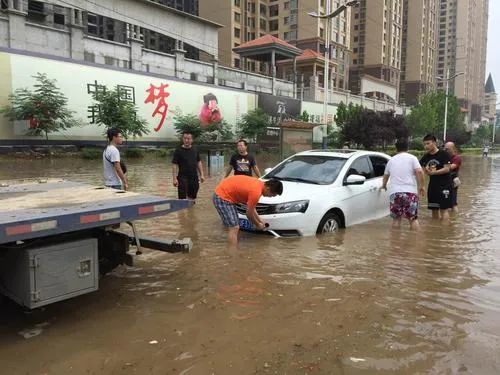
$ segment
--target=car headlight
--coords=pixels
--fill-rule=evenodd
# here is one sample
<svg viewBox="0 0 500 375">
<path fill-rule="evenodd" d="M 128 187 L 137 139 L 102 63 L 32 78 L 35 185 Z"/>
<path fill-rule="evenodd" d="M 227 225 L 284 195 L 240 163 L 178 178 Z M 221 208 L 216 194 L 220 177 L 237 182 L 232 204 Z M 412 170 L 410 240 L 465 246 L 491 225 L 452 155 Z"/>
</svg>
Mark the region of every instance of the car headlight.
<svg viewBox="0 0 500 375">
<path fill-rule="evenodd" d="M 304 213 L 307 209 L 309 204 L 309 200 L 300 200 L 302 201 L 284 202 L 286 203 L 277 204 L 275 207 L 275 213 L 277 214 L 286 213 L 299 212 Z"/>
</svg>

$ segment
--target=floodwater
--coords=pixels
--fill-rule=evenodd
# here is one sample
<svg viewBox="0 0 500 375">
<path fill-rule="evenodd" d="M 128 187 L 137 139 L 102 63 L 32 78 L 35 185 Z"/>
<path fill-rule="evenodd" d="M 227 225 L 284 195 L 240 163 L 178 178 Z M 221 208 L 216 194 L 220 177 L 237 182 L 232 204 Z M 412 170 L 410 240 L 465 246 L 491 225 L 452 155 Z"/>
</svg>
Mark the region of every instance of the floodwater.
<svg viewBox="0 0 500 375">
<path fill-rule="evenodd" d="M 465 157 L 459 196 L 460 212 L 447 228 L 429 219 L 427 210 L 421 210 L 422 231 L 417 234 L 407 230 L 391 231 L 389 218 L 349 228 L 336 234 L 312 238 L 276 239 L 265 236 L 243 235 L 239 251 L 227 251 L 224 231 L 210 200 L 211 194 L 220 176 L 213 176 L 203 185 L 198 202 L 192 209 L 140 223 L 142 234 L 174 238 L 191 237 L 195 245 L 191 254 L 166 254 L 148 250 L 136 259 L 134 267 L 120 267 L 100 280 L 100 291 L 55 304 L 28 313 L 6 300 L 0 306 L 0 373 L 5 374 L 419 374 L 500 374 L 500 157 L 494 156 L 486 160 L 473 156 Z M 58 177 L 100 184 L 101 163 L 97 161 L 55 159 L 30 161 L 1 159 L 0 179 L 39 176 Z M 145 159 L 129 162 L 131 190 L 175 197 L 167 159 Z"/>
</svg>

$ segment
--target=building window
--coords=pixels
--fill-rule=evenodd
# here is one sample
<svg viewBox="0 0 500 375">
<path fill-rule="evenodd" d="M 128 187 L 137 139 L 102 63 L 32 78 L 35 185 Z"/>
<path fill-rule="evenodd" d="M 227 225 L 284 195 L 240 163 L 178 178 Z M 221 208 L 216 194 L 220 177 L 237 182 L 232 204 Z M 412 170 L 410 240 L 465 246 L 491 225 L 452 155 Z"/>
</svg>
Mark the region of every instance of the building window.
<svg viewBox="0 0 500 375">
<path fill-rule="evenodd" d="M 241 17 L 240 13 L 236 13 L 235 11 L 234 16 L 234 21 L 239 23 L 241 21 Z"/>
<path fill-rule="evenodd" d="M 324 29 L 322 28 L 320 28 L 320 38 L 324 38 Z"/>
<path fill-rule="evenodd" d="M 234 67 L 236 68 L 240 68 L 240 59 L 236 58 L 234 60 Z"/>
<path fill-rule="evenodd" d="M 61 25 L 65 25 L 65 15 L 63 14 L 55 13 L 54 16 L 54 24 Z"/>
<path fill-rule="evenodd" d="M 269 15 L 270 17 L 274 17 L 279 16 L 279 5 L 273 5 L 269 7 Z"/>
<path fill-rule="evenodd" d="M 266 5 L 262 4 L 260 4 L 260 15 L 264 17 L 267 17 L 267 9 Z"/>
<path fill-rule="evenodd" d="M 269 30 L 272 31 L 277 31 L 279 27 L 279 21 L 277 20 L 271 20 L 273 21 L 269 21 Z"/>
<path fill-rule="evenodd" d="M 260 28 L 264 31 L 266 30 L 267 24 L 266 20 L 262 19 L 260 19 Z"/>
<path fill-rule="evenodd" d="M 290 9 L 290 2 L 285 2 L 284 5 L 284 9 L 286 10 Z"/>
<path fill-rule="evenodd" d="M 234 0 L 234 4 L 236 7 L 240 7 L 241 3 L 240 5 L 240 0 Z"/>
<path fill-rule="evenodd" d="M 288 17 L 284 17 L 284 23 L 285 25 L 289 24 L 289 22 L 290 18 Z"/>
<path fill-rule="evenodd" d="M 240 35 L 241 33 L 239 28 L 234 28 L 234 37 L 239 38 L 240 38 Z"/>
<path fill-rule="evenodd" d="M 46 15 L 46 11 L 43 3 L 39 1 L 35 1 L 32 0 L 28 1 L 28 10 L 27 19 L 31 21 L 40 22 L 45 22 Z"/>
</svg>

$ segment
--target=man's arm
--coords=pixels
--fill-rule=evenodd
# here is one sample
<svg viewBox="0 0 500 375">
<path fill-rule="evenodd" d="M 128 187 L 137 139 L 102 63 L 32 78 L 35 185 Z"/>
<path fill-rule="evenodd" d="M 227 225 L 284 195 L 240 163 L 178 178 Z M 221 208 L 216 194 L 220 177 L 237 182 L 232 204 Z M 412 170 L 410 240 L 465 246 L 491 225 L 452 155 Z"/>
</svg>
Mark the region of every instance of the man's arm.
<svg viewBox="0 0 500 375">
<path fill-rule="evenodd" d="M 255 174 L 259 179 L 261 177 L 261 173 L 257 165 L 256 164 L 252 167 Z"/>
<path fill-rule="evenodd" d="M 426 173 L 431 176 L 442 175 L 447 174 L 450 172 L 450 168 L 451 164 L 446 164 L 441 169 L 433 171 L 428 167 L 427 169 L 426 167 Z"/>
<path fill-rule="evenodd" d="M 451 163 L 450 169 L 452 170 L 450 171 L 454 171 L 460 168 L 461 164 L 461 158 L 457 156 L 456 158 L 455 156 L 455 161 Z"/>
<path fill-rule="evenodd" d="M 382 185 L 380 189 L 383 190 L 387 190 L 387 185 L 389 178 L 389 174 L 384 174 L 383 177 Z"/>
<path fill-rule="evenodd" d="M 197 164 L 198 173 L 200 177 L 199 177 L 201 182 L 203 183 L 205 180 L 204 172 L 203 167 L 202 161 L 200 159 Z"/>
<path fill-rule="evenodd" d="M 176 188 L 178 185 L 178 181 L 177 177 L 178 169 L 178 165 L 176 163 L 172 163 L 172 168 L 173 184 Z"/>
<path fill-rule="evenodd" d="M 227 169 L 225 174 L 225 178 L 226 178 L 230 175 L 233 170 L 233 166 L 231 165 L 229 165 Z"/>
<path fill-rule="evenodd" d="M 128 190 L 128 181 L 121 167 L 120 161 L 117 161 L 113 163 L 115 171 L 122 182 L 124 191 L 125 190 Z"/>
<path fill-rule="evenodd" d="M 246 215 L 249 220 L 255 225 L 256 229 L 261 230 L 265 229 L 265 225 L 258 214 L 255 207 L 248 207 L 246 211 Z"/>
<path fill-rule="evenodd" d="M 418 192 L 419 192 L 421 196 L 425 196 L 425 191 L 426 193 L 425 186 L 425 180 L 424 173 L 422 168 L 419 168 L 415 169 L 415 176 L 416 174 Z"/>
</svg>

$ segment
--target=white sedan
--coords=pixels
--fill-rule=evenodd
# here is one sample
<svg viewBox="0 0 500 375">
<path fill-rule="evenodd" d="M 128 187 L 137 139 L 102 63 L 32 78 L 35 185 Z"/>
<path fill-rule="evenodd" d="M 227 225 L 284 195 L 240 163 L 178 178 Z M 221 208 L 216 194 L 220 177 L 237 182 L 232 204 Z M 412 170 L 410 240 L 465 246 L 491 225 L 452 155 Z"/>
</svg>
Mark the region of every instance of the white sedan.
<svg viewBox="0 0 500 375">
<path fill-rule="evenodd" d="M 275 197 L 262 197 L 256 209 L 264 222 L 269 224 L 269 228 L 281 236 L 307 236 L 319 233 L 334 232 L 341 228 L 387 216 L 389 212 L 389 197 L 387 192 L 380 190 L 385 167 L 390 157 L 383 153 L 365 151 L 347 150 L 330 151 L 326 150 L 313 150 L 299 153 L 287 158 L 275 167 L 267 170 L 262 179 L 277 179 L 283 182 L 283 195 Z M 245 205 L 240 205 L 238 208 L 241 230 L 253 231 L 253 227 L 244 214 L 246 209 Z"/>
</svg>

